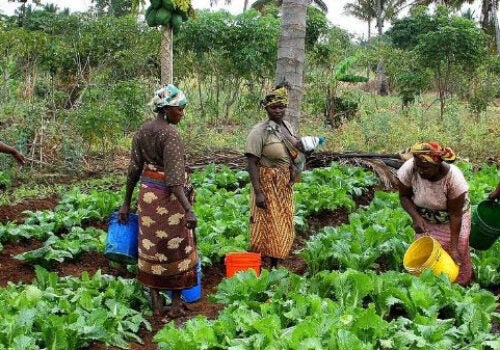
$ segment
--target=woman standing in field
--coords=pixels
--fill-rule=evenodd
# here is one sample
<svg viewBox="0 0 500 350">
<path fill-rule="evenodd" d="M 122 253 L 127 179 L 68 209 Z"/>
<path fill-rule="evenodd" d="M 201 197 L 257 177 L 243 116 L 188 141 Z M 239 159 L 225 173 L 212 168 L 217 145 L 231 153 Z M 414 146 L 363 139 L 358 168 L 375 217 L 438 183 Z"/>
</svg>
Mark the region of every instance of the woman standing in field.
<svg viewBox="0 0 500 350">
<path fill-rule="evenodd" d="M 472 268 L 469 245 L 469 239 L 471 224 L 471 213 L 468 195 L 468 185 L 460 169 L 452 164 L 447 163 L 455 161 L 455 155 L 450 148 L 443 148 L 438 142 L 429 142 L 425 143 L 418 143 L 411 147 L 410 151 L 414 157 L 405 162 L 398 172 L 400 200 L 403 208 L 408 212 L 412 219 L 417 239 L 424 235 L 429 235 L 439 241 L 443 247 L 460 267 L 456 282 L 462 285 L 468 285 L 472 278 Z"/>
<path fill-rule="evenodd" d="M 250 239 L 251 251 L 258 252 L 264 257 L 271 257 L 271 268 L 276 267 L 279 260 L 288 257 L 294 238 L 294 211 L 292 186 L 296 175 L 293 165 L 293 159 L 297 154 L 297 150 L 293 145 L 297 144 L 299 140 L 289 123 L 284 120 L 285 113 L 288 103 L 287 89 L 283 87 L 278 87 L 268 95 L 261 102 L 267 112 L 268 120 L 259 123 L 252 128 L 248 136 L 245 150 L 252 186 L 251 196 Z"/>
<path fill-rule="evenodd" d="M 198 257 L 193 232 L 197 219 L 192 209 L 193 189 L 189 183 L 186 175 L 184 150 L 179 132 L 176 126 L 182 118 L 187 101 L 184 93 L 169 83 L 156 91 L 151 103 L 157 115 L 155 119 L 142 125 L 134 136 L 126 186 L 125 200 L 119 212 L 119 221 L 126 221 L 134 188 L 140 179 L 140 186 L 138 199 L 139 233 L 138 269 L 137 278 L 144 285 L 150 288 L 153 313 L 160 316 L 164 310 L 163 299 L 159 294 L 159 290 L 172 290 L 172 305 L 167 311 L 169 317 L 174 318 L 184 314 L 184 306 L 181 300 L 181 290 L 195 286 L 197 282 L 197 269 Z"/>
</svg>

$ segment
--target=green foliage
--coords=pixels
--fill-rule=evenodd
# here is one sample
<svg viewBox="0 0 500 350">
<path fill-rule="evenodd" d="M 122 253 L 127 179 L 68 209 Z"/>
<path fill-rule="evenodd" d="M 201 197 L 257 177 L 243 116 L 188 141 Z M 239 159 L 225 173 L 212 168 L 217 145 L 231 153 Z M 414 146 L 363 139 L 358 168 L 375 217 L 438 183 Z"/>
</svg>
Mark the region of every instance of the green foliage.
<svg viewBox="0 0 500 350">
<path fill-rule="evenodd" d="M 61 237 L 52 235 L 45 241 L 42 247 L 19 254 L 14 257 L 19 260 L 29 262 L 34 265 L 49 267 L 51 262 L 56 261 L 60 263 L 67 260 L 76 260 L 85 252 L 104 252 L 106 233 L 100 229 L 90 228 L 72 227 L 69 233 Z"/>
<path fill-rule="evenodd" d="M 73 116 L 73 124 L 77 127 L 80 134 L 88 145 L 97 144 L 102 155 L 109 153 L 113 146 L 121 136 L 122 131 L 134 130 L 143 122 L 143 114 L 145 109 L 144 102 L 146 99 L 144 88 L 139 81 L 120 82 L 112 87 L 93 88 L 88 89 L 84 97 L 84 102 L 81 109 L 80 107 Z"/>
<path fill-rule="evenodd" d="M 99 16 L 109 16 L 120 17 L 131 13 L 133 0 L 91 0 L 95 5 L 96 9 Z"/>
<path fill-rule="evenodd" d="M 427 273 L 419 278 L 394 272 L 382 274 L 349 270 L 345 272 L 324 271 L 309 279 L 278 269 L 270 272 L 263 270 L 260 278 L 249 272 L 241 272 L 234 277 L 223 281 L 213 298 L 227 305 L 215 321 L 200 317 L 188 321 L 183 328 L 177 328 L 172 321 L 158 332 L 154 339 L 160 349 L 219 348 L 252 349 L 258 348 L 279 349 L 327 349 L 422 348 L 429 349 L 437 347 L 444 349 L 456 346 L 479 349 L 484 345 L 498 346 L 496 335 L 489 332 L 495 316 L 496 301 L 494 294 L 474 288 L 466 289 L 450 284 L 448 280 Z"/>
<path fill-rule="evenodd" d="M 389 37 L 396 47 L 406 50 L 411 50 L 415 48 L 420 40 L 420 36 L 426 33 L 436 30 L 437 23 L 428 15 L 426 7 L 422 6 L 423 7 L 416 8 L 411 15 L 395 21 L 389 30 L 385 34 Z"/>
<path fill-rule="evenodd" d="M 440 114 L 444 116 L 446 100 L 452 87 L 451 81 L 454 73 L 459 74 L 465 73 L 472 77 L 486 57 L 485 40 L 485 34 L 470 20 L 452 15 L 449 10 L 441 6 L 433 16 L 421 10 L 409 18 L 397 21 L 388 34 L 399 48 L 410 50 L 416 55 L 420 67 L 430 69 L 434 74 L 435 84 L 438 88 L 441 105 Z M 476 110 L 481 111 L 485 109 L 485 102 L 481 101 L 480 94 L 476 93 L 472 100 L 472 105 Z M 407 100 L 411 101 L 411 95 L 403 98 L 403 104 Z M 468 80 L 467 84 L 473 82 Z"/>
<path fill-rule="evenodd" d="M 127 280 L 101 275 L 100 270 L 91 277 L 85 271 L 79 278 L 71 277 L 59 278 L 56 273 L 47 271 L 40 267 L 35 267 L 36 279 L 32 285 L 13 285 L 0 289 L 0 299 L 5 305 L 0 312 L 2 323 L 0 327 L 0 347 L 4 349 L 18 349 L 22 344 L 32 349 L 44 348 L 51 349 L 82 349 L 97 341 L 109 346 L 113 346 L 125 349 L 130 341 L 141 342 L 137 334 L 142 326 L 150 330 L 151 326 L 138 310 L 145 308 L 147 304 L 140 285 L 134 280 Z"/>
<path fill-rule="evenodd" d="M 305 43 L 307 49 L 311 49 L 318 41 L 318 39 L 327 33 L 328 29 L 328 21 L 325 14 L 317 8 L 311 5 L 307 7 L 306 32 L 306 36 Z"/>
<path fill-rule="evenodd" d="M 409 104 L 414 102 L 416 97 L 424 91 L 424 89 L 428 87 L 430 78 L 425 72 L 403 72 L 396 77 L 396 88 L 401 98 L 403 107 Z"/>
<path fill-rule="evenodd" d="M 8 172 L 4 171 L 0 171 L 0 188 L 3 190 L 11 186 L 12 182 L 11 176 Z"/>
</svg>

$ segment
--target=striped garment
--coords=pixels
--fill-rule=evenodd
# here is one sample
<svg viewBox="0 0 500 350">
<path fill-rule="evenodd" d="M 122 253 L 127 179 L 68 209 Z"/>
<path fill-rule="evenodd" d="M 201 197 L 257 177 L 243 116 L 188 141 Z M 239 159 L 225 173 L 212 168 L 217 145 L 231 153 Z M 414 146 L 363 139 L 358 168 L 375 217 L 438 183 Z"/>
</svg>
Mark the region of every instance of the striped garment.
<svg viewBox="0 0 500 350">
<path fill-rule="evenodd" d="M 462 215 L 462 224 L 459 236 L 458 245 L 458 250 L 463 260 L 459 270 L 459 274 L 455 282 L 456 282 L 462 285 L 467 285 L 471 282 L 473 274 L 469 245 L 469 238 L 471 226 L 471 211 L 469 210 Z M 427 221 L 426 225 L 429 235 L 439 241 L 445 251 L 450 253 L 451 238 L 450 227 L 449 223 L 438 224 Z M 416 234 L 416 240 L 425 234 Z"/>
<path fill-rule="evenodd" d="M 198 257 L 193 232 L 185 227 L 184 209 L 173 193 L 165 184 L 164 173 L 155 170 L 150 166 L 144 169 L 142 173 L 138 201 L 139 227 L 139 254 L 137 279 L 144 285 L 152 288 L 174 290 L 189 288 L 195 286 L 197 282 L 196 266 L 198 262 Z"/>
<path fill-rule="evenodd" d="M 290 184 L 290 172 L 289 167 L 281 167 L 273 168 L 260 166 L 259 169 L 259 176 L 260 186 L 265 196 L 268 208 L 264 209 L 258 208 L 255 204 L 255 198 L 252 190 L 251 193 L 250 244 L 251 246 L 250 251 L 261 253 L 263 257 L 270 257 L 282 259 L 288 257 L 294 240 L 294 219 L 293 190 Z"/>
</svg>

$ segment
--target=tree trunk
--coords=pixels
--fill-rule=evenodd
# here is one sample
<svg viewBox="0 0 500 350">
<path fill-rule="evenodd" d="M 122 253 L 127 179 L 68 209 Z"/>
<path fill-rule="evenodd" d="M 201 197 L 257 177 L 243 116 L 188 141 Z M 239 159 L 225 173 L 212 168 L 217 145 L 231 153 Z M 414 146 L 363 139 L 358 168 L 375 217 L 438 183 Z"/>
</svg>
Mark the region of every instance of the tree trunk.
<svg viewBox="0 0 500 350">
<path fill-rule="evenodd" d="M 490 0 L 482 0 L 481 3 L 481 13 L 480 17 L 481 27 L 486 30 L 490 22 L 490 20 L 489 16 L 491 8 L 491 4 Z"/>
<path fill-rule="evenodd" d="M 388 95 L 387 78 L 385 71 L 384 63 L 382 58 L 379 58 L 376 71 L 376 76 L 377 90 L 379 95 L 384 96 Z M 382 37 L 383 31 L 382 5 L 382 0 L 376 0 L 376 24 L 377 26 L 379 39 L 383 38 Z"/>
<path fill-rule="evenodd" d="M 161 26 L 162 35 L 160 53 L 161 80 L 161 85 L 168 84 L 173 84 L 173 29 L 169 26 Z"/>
<path fill-rule="evenodd" d="M 303 90 L 303 77 L 305 58 L 306 19 L 308 0 L 283 0 L 282 11 L 281 31 L 278 46 L 278 52 L 275 85 L 286 83 L 289 87 L 289 104 L 286 119 L 289 120 L 293 127 L 298 131 L 300 122 L 300 109 Z"/>
<path fill-rule="evenodd" d="M 497 15 L 497 9 L 496 5 L 495 0 L 491 0 L 491 4 L 492 16 L 494 19 L 495 32 L 496 44 L 496 48 L 497 56 L 500 56 L 500 30 L 499 23 Z"/>
<path fill-rule="evenodd" d="M 244 0 L 244 4 L 243 11 L 244 13 L 248 8 L 248 0 Z"/>
</svg>

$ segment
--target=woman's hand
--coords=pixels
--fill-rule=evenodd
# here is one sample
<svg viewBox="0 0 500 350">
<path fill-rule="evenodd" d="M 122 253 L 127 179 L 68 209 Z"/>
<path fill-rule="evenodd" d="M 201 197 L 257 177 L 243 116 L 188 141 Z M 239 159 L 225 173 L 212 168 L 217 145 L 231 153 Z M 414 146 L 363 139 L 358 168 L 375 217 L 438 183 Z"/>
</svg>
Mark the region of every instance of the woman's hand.
<svg viewBox="0 0 500 350">
<path fill-rule="evenodd" d="M 499 199 L 500 201 L 500 183 L 499 183 L 496 189 L 488 195 L 488 199 L 490 200 L 494 200 Z"/>
<path fill-rule="evenodd" d="M 413 219 L 413 227 L 416 233 L 420 234 L 427 233 L 427 225 L 425 219 L 424 220 L 421 216 L 417 216 L 417 217 Z"/>
<path fill-rule="evenodd" d="M 195 214 L 192 210 L 191 208 L 185 212 L 186 227 L 189 229 L 195 229 L 195 228 L 197 224 L 197 218 Z"/>
<path fill-rule="evenodd" d="M 455 245 L 454 247 L 452 246 L 450 251 L 450 255 L 453 260 L 456 264 L 460 266 L 462 263 L 462 258 L 459 252 L 457 247 Z"/>
<path fill-rule="evenodd" d="M 267 202 L 265 197 L 263 193 L 259 191 L 260 192 L 255 193 L 255 202 L 256 206 L 262 209 L 267 209 Z"/>
<path fill-rule="evenodd" d="M 123 204 L 118 213 L 118 222 L 122 224 L 126 224 L 128 221 L 128 217 L 129 209 L 130 211 L 129 205 Z"/>
<path fill-rule="evenodd" d="M 19 166 L 23 166 L 25 164 L 25 160 L 24 156 L 20 153 L 16 151 L 11 155 L 16 159 L 16 160 L 19 165 Z"/>
</svg>

